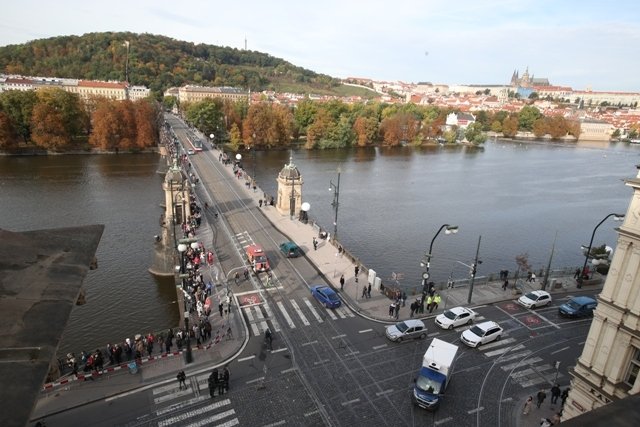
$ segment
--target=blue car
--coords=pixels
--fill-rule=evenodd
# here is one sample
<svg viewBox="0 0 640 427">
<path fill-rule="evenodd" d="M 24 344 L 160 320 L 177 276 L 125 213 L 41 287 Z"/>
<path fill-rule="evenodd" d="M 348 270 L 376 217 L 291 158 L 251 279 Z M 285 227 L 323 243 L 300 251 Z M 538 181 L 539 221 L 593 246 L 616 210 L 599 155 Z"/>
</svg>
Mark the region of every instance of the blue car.
<svg viewBox="0 0 640 427">
<path fill-rule="evenodd" d="M 336 308 L 341 305 L 341 301 L 337 294 L 333 289 L 328 286 L 324 285 L 316 285 L 311 287 L 311 293 L 317 301 L 323 305 L 327 308 Z"/>
</svg>

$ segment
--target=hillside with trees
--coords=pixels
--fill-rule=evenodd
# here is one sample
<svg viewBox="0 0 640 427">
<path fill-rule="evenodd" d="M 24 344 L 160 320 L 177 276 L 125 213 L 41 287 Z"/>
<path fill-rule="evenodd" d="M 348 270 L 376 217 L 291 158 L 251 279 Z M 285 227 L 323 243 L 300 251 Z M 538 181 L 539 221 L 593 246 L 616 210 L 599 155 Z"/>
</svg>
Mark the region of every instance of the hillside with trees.
<svg viewBox="0 0 640 427">
<path fill-rule="evenodd" d="M 196 44 L 158 35 L 126 32 L 87 33 L 81 36 L 63 36 L 36 40 L 23 44 L 0 47 L 0 73 L 30 76 L 58 77 L 108 81 L 113 80 L 126 81 L 127 41 L 129 45 L 129 82 L 134 85 L 144 85 L 150 88 L 158 100 L 165 89 L 186 84 L 194 84 L 206 86 L 234 86 L 254 91 L 273 90 L 280 92 L 313 93 L 345 96 L 345 91 L 361 94 L 363 90 L 342 85 L 337 79 L 296 66 L 286 61 L 261 52 L 204 44 Z"/>
</svg>

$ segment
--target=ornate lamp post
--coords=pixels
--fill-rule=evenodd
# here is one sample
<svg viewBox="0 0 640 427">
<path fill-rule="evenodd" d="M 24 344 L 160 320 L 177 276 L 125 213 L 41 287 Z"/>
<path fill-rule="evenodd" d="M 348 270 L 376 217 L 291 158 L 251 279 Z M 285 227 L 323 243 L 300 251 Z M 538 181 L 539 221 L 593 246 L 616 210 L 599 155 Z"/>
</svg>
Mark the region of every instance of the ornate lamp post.
<svg viewBox="0 0 640 427">
<path fill-rule="evenodd" d="M 210 135 L 211 145 L 212 143 L 212 148 L 216 146 L 215 145 L 214 141 L 215 137 L 214 133 L 211 133 Z"/>
<path fill-rule="evenodd" d="M 426 289 L 427 282 L 430 277 L 430 262 L 432 255 L 432 250 L 434 242 L 437 237 L 444 228 L 445 230 L 445 234 L 454 234 L 458 232 L 458 226 L 454 226 L 447 224 L 443 224 L 434 236 L 430 243 L 429 252 L 425 254 L 425 259 L 419 264 L 426 269 L 422 275 L 423 293 Z"/>
<path fill-rule="evenodd" d="M 590 241 L 589 245 L 586 250 L 585 260 L 583 266 L 583 267 L 577 280 L 577 287 L 582 288 L 583 276 L 585 273 L 588 262 L 591 255 L 591 251 L 594 238 L 596 230 L 609 218 L 612 217 L 617 221 L 624 219 L 625 215 L 623 214 L 611 213 L 606 216 L 597 224 L 593 230 Z"/>
<path fill-rule="evenodd" d="M 193 361 L 191 345 L 190 341 L 189 318 L 189 312 L 185 310 L 184 314 L 184 318 L 186 334 L 186 344 L 185 359 L 185 363 L 190 363 Z"/>
</svg>

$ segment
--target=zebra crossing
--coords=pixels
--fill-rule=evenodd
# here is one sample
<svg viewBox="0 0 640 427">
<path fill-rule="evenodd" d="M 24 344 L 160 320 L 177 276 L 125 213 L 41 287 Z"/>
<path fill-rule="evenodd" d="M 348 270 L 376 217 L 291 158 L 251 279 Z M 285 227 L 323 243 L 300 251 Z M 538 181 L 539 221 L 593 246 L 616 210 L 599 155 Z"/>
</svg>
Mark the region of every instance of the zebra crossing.
<svg viewBox="0 0 640 427">
<path fill-rule="evenodd" d="M 277 301 L 275 306 L 284 320 L 285 326 L 291 329 L 310 326 L 312 322 L 322 323 L 330 319 L 335 321 L 341 319 L 356 317 L 352 312 L 342 306 L 335 309 L 330 309 L 318 306 L 307 298 L 302 298 L 301 302 L 291 298 L 287 301 Z M 253 336 L 261 336 L 268 327 L 273 331 L 278 332 L 283 329 L 274 314 L 274 310 L 268 302 L 241 308 L 247 320 Z"/>
<path fill-rule="evenodd" d="M 494 358 L 499 366 L 504 372 L 508 372 L 511 380 L 519 385 L 523 388 L 527 388 L 540 385 L 546 385 L 553 384 L 558 378 L 562 378 L 563 374 L 557 373 L 555 366 L 548 363 L 544 363 L 543 359 L 537 356 L 532 356 L 533 351 L 528 349 L 522 344 L 518 344 L 516 339 L 507 335 L 509 334 L 504 332 L 500 340 L 479 347 L 478 350 L 488 358 Z"/>
<path fill-rule="evenodd" d="M 209 372 L 196 376 L 190 377 L 186 391 L 179 389 L 178 382 L 156 387 L 152 390 L 154 409 L 152 414 L 157 422 L 157 427 L 176 426 L 198 427 L 207 426 L 230 427 L 241 424 L 231 403 L 231 399 L 220 396 L 213 399 L 209 396 L 208 385 Z"/>
</svg>

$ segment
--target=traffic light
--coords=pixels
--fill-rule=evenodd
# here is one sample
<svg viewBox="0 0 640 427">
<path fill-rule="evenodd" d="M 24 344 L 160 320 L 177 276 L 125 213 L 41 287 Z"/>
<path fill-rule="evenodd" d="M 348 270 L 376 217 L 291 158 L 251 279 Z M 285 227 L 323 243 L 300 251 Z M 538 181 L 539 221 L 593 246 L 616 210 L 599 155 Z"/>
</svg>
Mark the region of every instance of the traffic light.
<svg viewBox="0 0 640 427">
<path fill-rule="evenodd" d="M 475 263 L 473 263 L 472 265 L 471 263 L 470 274 L 473 278 L 474 277 L 476 273 L 477 269 L 477 267 Z"/>
</svg>

